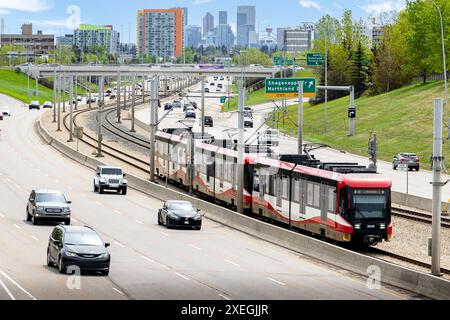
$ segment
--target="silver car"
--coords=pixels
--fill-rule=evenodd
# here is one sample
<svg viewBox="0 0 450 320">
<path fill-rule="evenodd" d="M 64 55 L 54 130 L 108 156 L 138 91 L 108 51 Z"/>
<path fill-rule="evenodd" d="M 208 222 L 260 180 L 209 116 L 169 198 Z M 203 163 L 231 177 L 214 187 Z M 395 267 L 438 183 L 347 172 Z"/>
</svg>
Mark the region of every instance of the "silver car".
<svg viewBox="0 0 450 320">
<path fill-rule="evenodd" d="M 33 190 L 30 195 L 27 203 L 26 214 L 27 221 L 32 221 L 35 226 L 42 221 L 63 222 L 66 225 L 70 225 L 71 219 L 71 211 L 70 207 L 71 201 L 67 201 L 66 197 L 61 193 L 57 191 L 45 190 Z"/>
</svg>

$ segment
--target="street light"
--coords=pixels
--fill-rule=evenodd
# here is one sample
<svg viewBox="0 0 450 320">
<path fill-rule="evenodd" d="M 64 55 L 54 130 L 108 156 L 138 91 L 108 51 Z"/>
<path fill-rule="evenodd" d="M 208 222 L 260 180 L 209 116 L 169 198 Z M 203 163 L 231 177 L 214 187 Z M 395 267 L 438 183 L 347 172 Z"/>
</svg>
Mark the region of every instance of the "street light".
<svg viewBox="0 0 450 320">
<path fill-rule="evenodd" d="M 447 139 L 450 139 L 450 126 L 449 128 L 450 118 L 448 100 L 449 100 L 448 93 L 448 87 L 447 74 L 446 61 L 445 44 L 444 29 L 443 22 L 443 18 L 441 10 L 434 0 L 431 0 L 433 4 L 436 8 L 438 12 L 440 17 L 441 31 L 442 49 L 443 61 L 444 74 L 445 88 L 445 95 L 446 111 L 447 119 L 448 135 Z"/>
</svg>

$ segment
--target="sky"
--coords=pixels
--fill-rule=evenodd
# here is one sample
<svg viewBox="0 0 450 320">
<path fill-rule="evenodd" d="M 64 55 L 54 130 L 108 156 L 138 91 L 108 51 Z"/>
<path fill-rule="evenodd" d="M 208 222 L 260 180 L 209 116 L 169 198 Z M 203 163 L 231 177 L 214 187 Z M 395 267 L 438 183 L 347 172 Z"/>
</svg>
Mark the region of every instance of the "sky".
<svg viewBox="0 0 450 320">
<path fill-rule="evenodd" d="M 32 22 L 34 31 L 40 30 L 57 36 L 72 33 L 74 28 L 79 23 L 106 25 L 113 25 L 121 34 L 121 42 L 135 42 L 136 36 L 136 11 L 140 9 L 183 7 L 189 8 L 189 24 L 202 26 L 202 19 L 206 12 L 211 12 L 215 17 L 215 24 L 218 20 L 218 11 L 223 10 L 228 11 L 228 22 L 235 31 L 236 19 L 236 9 L 238 5 L 255 5 L 257 17 L 257 31 L 264 31 L 266 27 L 270 26 L 274 28 L 298 25 L 302 22 L 317 22 L 320 17 L 327 14 L 340 18 L 345 8 L 351 9 L 355 19 L 361 18 L 365 19 L 370 15 L 378 15 L 382 12 L 402 9 L 405 5 L 405 0 L 259 0 L 131 0 L 125 1 L 118 0 L 0 0 L 0 16 L 5 22 L 5 33 L 20 33 L 21 23 Z"/>
</svg>

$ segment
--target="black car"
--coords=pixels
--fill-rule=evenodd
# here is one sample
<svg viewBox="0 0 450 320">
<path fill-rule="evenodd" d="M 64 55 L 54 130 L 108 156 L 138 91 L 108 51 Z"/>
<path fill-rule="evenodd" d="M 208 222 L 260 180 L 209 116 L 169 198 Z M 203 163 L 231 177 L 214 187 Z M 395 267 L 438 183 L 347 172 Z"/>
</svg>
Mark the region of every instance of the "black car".
<svg viewBox="0 0 450 320">
<path fill-rule="evenodd" d="M 208 127 L 213 127 L 214 125 L 213 118 L 210 116 L 205 116 L 204 121 L 204 125 Z"/>
<path fill-rule="evenodd" d="M 210 93 L 210 92 L 209 88 L 205 88 L 205 93 Z"/>
<path fill-rule="evenodd" d="M 105 244 L 95 230 L 89 227 L 67 226 L 60 225 L 54 228 L 52 233 L 49 238 L 47 253 L 47 264 L 50 268 L 54 266 L 58 267 L 60 273 L 66 273 L 74 270 L 70 267 L 77 267 L 82 271 L 96 271 L 101 272 L 105 276 L 109 274 L 111 257 L 106 248 L 110 246 L 109 242 Z"/>
<path fill-rule="evenodd" d="M 30 102 L 29 106 L 29 110 L 35 109 L 40 110 L 40 103 L 37 101 L 34 101 Z"/>
<path fill-rule="evenodd" d="M 166 226 L 168 228 L 173 228 L 177 227 L 182 228 L 188 228 L 192 229 L 201 230 L 203 217 L 199 209 L 195 209 L 191 203 L 187 201 L 167 201 L 164 205 L 162 209 L 159 210 L 158 215 L 158 224 Z"/>
<path fill-rule="evenodd" d="M 172 104 L 168 103 L 164 105 L 164 109 L 165 111 L 172 110 L 174 107 Z"/>
</svg>

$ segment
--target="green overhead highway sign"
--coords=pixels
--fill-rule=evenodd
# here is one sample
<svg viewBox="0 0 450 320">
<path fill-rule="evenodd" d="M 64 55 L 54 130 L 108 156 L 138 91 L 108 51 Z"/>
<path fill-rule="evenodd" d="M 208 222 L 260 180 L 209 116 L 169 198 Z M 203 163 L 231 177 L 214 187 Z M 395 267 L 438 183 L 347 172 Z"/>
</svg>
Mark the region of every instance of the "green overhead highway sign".
<svg viewBox="0 0 450 320">
<path fill-rule="evenodd" d="M 321 54 L 319 53 L 313 53 L 311 54 L 307 54 L 307 65 L 310 66 L 320 66 L 324 64 L 324 60 Z"/>
<path fill-rule="evenodd" d="M 292 65 L 294 64 L 294 60 L 290 58 L 279 57 L 275 57 L 274 56 L 273 61 L 276 66 L 288 65 Z"/>
<path fill-rule="evenodd" d="M 303 81 L 303 96 L 306 98 L 310 98 L 316 96 L 316 79 L 312 78 L 287 78 L 285 79 L 275 78 L 273 79 L 266 79 L 266 97 L 271 98 L 293 98 L 298 97 L 298 86 L 299 82 Z"/>
</svg>

